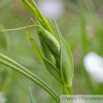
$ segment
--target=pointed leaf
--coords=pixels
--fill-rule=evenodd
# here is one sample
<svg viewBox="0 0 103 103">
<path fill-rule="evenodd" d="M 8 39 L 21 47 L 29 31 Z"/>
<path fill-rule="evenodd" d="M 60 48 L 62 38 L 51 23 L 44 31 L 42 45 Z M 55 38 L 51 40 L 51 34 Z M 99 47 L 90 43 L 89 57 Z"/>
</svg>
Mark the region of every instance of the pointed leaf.
<svg viewBox="0 0 103 103">
<path fill-rule="evenodd" d="M 71 86 L 72 85 L 73 71 L 73 61 L 72 54 L 70 48 L 65 40 L 61 34 L 60 30 L 59 29 L 57 23 L 56 26 L 57 31 L 60 41 L 61 50 L 60 61 L 60 65 L 61 73 L 64 85 Z"/>
</svg>

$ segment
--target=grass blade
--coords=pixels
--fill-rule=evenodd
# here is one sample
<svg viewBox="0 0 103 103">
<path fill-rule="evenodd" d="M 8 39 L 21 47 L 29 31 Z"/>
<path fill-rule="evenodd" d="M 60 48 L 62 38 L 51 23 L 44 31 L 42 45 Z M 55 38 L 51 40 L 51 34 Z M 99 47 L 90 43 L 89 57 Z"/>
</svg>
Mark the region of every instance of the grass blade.
<svg viewBox="0 0 103 103">
<path fill-rule="evenodd" d="M 34 99 L 30 86 L 29 88 L 29 92 L 31 100 L 31 103 L 36 103 L 35 99 Z"/>
</svg>

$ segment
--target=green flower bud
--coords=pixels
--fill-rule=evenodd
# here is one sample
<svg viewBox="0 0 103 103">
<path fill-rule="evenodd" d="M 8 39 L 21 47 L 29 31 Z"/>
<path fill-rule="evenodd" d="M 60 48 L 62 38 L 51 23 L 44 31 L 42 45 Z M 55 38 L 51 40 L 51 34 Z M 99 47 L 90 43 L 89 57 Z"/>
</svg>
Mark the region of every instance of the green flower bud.
<svg viewBox="0 0 103 103">
<path fill-rule="evenodd" d="M 48 46 L 45 42 L 46 41 L 42 40 L 42 48 L 41 49 L 44 56 L 56 66 L 56 62 L 57 62 L 55 57 L 50 50 Z"/>
<path fill-rule="evenodd" d="M 60 45 L 57 39 L 49 32 L 44 28 L 41 26 L 40 25 L 41 32 L 41 36 L 44 40 L 54 55 L 59 56 L 60 54 Z"/>
<path fill-rule="evenodd" d="M 38 35 L 40 42 L 41 46 L 41 50 L 44 56 L 52 63 L 53 63 L 53 65 L 57 67 L 56 64 L 57 66 L 57 62 L 55 57 L 48 46 L 44 39 L 43 39 L 41 35 L 42 35 L 42 32 L 38 30 L 40 30 L 40 27 L 38 26 L 36 26 Z M 35 20 L 35 23 L 38 24 L 37 20 Z"/>
</svg>

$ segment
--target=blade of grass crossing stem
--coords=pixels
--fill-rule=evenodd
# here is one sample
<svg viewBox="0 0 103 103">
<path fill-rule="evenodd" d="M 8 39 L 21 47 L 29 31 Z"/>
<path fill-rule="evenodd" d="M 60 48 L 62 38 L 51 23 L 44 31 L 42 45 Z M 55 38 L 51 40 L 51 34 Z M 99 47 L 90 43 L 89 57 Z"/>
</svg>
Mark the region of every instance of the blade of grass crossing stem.
<svg viewBox="0 0 103 103">
<path fill-rule="evenodd" d="M 36 103 L 35 99 L 34 99 L 31 88 L 29 86 L 29 91 L 31 102 L 32 103 Z"/>
<path fill-rule="evenodd" d="M 0 63 L 1 63 L 9 67 L 18 72 L 22 74 L 37 84 L 46 91 L 59 103 L 60 100 L 59 97 L 52 88 L 51 88 L 43 81 L 35 75 L 32 73 L 27 69 L 19 64 L 13 60 L 4 55 L 0 53 Z"/>
</svg>

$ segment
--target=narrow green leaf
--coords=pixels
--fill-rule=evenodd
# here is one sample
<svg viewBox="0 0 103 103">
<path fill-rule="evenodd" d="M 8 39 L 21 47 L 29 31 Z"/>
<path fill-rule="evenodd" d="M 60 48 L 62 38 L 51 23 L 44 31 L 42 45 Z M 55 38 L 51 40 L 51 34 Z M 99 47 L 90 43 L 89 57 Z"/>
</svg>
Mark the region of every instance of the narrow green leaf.
<svg viewBox="0 0 103 103">
<path fill-rule="evenodd" d="M 61 50 L 60 61 L 60 66 L 62 78 L 64 85 L 69 86 L 73 85 L 72 84 L 73 72 L 73 61 L 72 54 L 70 48 L 65 40 L 61 34 L 60 30 L 59 29 L 57 23 L 56 26 L 57 31 L 60 41 Z"/>
<path fill-rule="evenodd" d="M 31 88 L 29 87 L 30 99 L 31 97 L 31 103 L 36 103 L 36 102 L 33 96 Z"/>
</svg>

